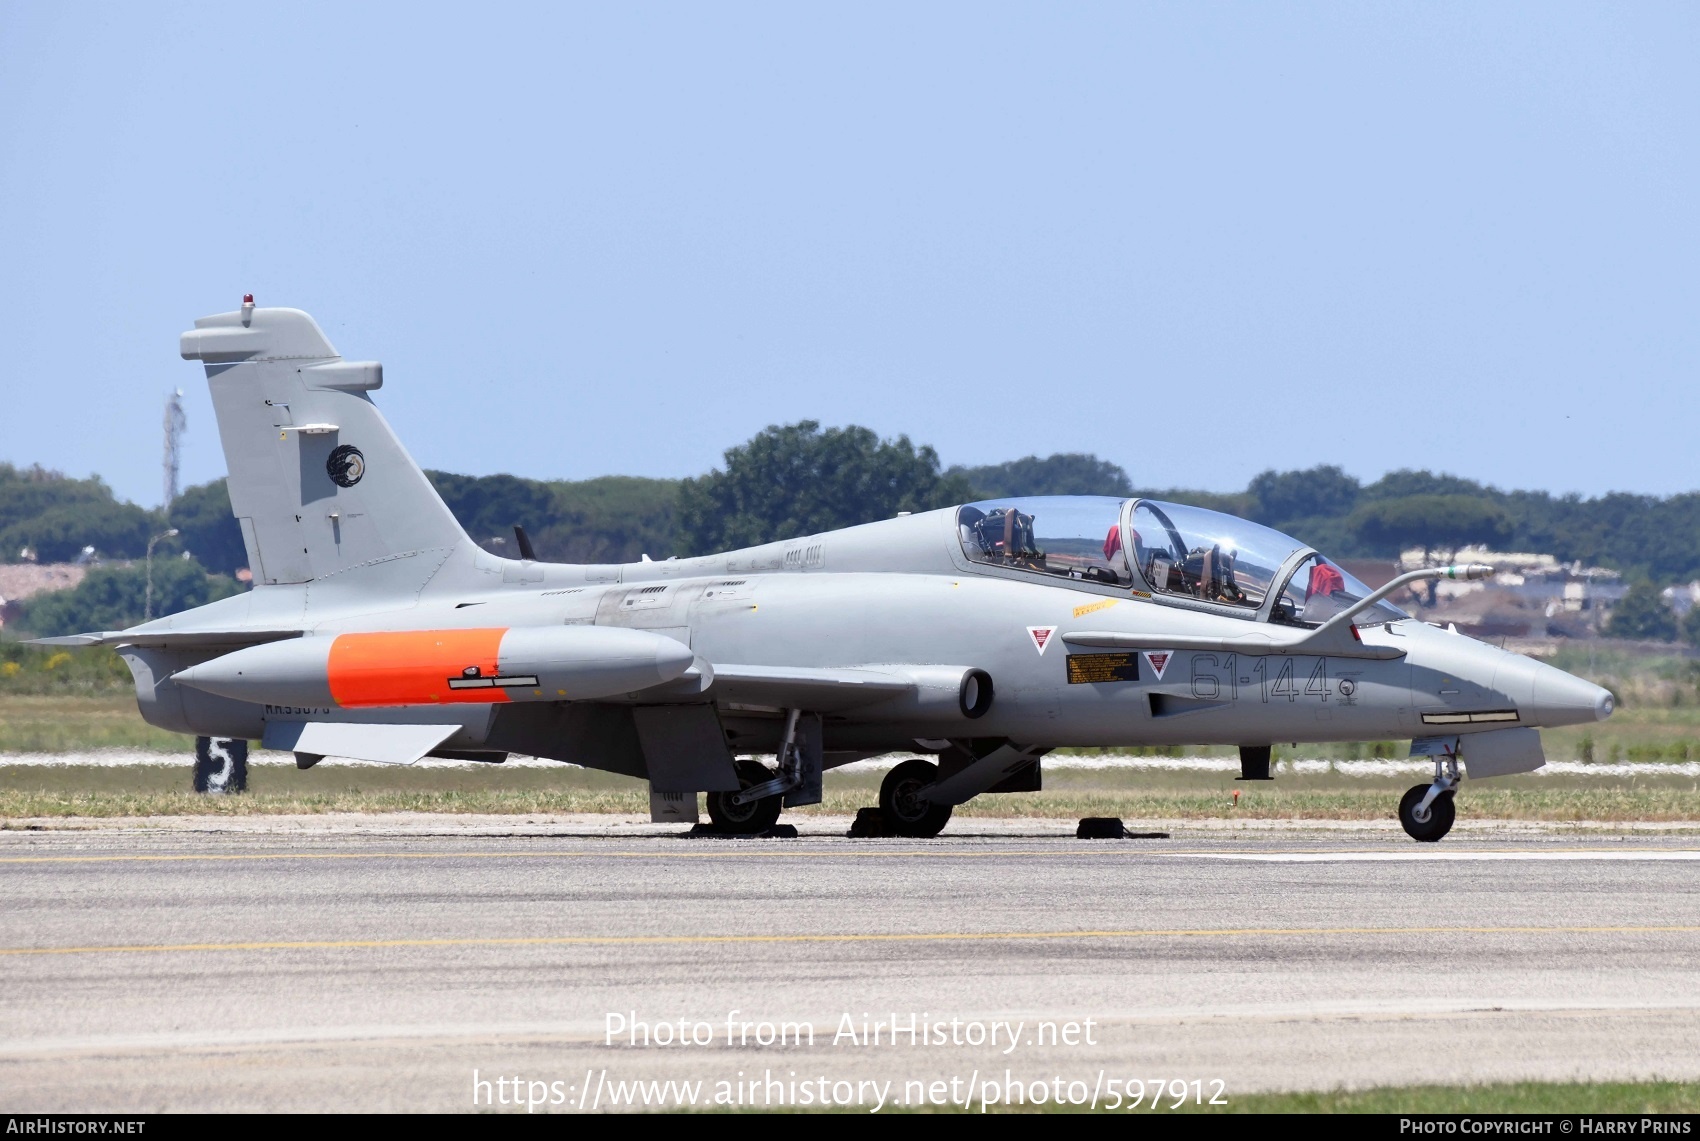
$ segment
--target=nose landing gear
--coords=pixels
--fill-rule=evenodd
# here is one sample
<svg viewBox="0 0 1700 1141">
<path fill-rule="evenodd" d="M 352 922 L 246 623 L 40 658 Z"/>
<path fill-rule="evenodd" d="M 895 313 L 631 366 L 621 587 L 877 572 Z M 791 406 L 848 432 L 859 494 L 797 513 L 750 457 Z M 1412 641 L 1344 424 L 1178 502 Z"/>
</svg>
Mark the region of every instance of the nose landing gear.
<svg viewBox="0 0 1700 1141">
<path fill-rule="evenodd" d="M 1454 794 L 1460 779 L 1455 756 L 1435 756 L 1435 779 L 1431 785 L 1417 785 L 1407 791 L 1399 804 L 1399 819 L 1406 832 L 1418 842 L 1437 842 L 1449 832 L 1455 821 Z"/>
</svg>

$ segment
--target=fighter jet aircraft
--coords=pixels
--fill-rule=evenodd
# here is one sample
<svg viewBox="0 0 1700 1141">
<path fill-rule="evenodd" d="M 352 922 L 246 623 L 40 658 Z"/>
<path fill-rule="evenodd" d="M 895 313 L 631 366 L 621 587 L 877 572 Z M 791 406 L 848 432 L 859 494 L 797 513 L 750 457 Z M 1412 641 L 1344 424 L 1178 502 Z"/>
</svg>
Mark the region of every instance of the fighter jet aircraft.
<svg viewBox="0 0 1700 1141">
<path fill-rule="evenodd" d="M 382 366 L 343 360 L 308 313 L 255 306 L 249 296 L 239 310 L 199 319 L 181 338 L 181 357 L 205 364 L 228 466 L 229 490 L 255 580 L 251 592 L 127 629 L 46 641 L 114 645 L 132 670 L 141 713 L 150 724 L 199 737 L 201 751 L 256 739 L 309 767 L 325 755 L 408 764 L 427 756 L 497 761 L 518 752 L 647 779 L 656 811 L 704 792 L 714 828 L 752 834 L 770 829 L 784 808 L 820 802 L 823 771 L 872 755 L 911 752 L 882 782 L 879 817 L 891 834 L 932 837 L 975 795 L 1039 789 L 1044 755 L 1058 747 L 1238 745 L 1244 779 L 1268 779 L 1271 744 L 1411 738 L 1413 755 L 1433 758 L 1434 779 L 1406 793 L 1397 811 L 1411 837 L 1434 842 L 1452 827 L 1459 781 L 1533 770 L 1544 763 L 1538 729 L 1609 717 L 1611 694 L 1554 668 L 1410 617 L 1386 599 L 1423 577 L 1483 578 L 1491 567 L 1415 570 L 1373 591 L 1303 541 L 1228 515 L 1143 498 L 1043 497 L 982 501 L 709 556 L 605 566 L 542 563 L 518 530 L 520 559 L 498 558 L 471 542 L 373 404 Z"/>
</svg>

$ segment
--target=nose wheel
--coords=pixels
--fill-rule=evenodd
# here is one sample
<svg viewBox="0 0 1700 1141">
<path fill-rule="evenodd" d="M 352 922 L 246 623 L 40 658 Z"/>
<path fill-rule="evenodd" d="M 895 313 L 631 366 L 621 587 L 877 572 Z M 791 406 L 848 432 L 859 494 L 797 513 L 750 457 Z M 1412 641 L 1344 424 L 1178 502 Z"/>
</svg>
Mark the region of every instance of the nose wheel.
<svg viewBox="0 0 1700 1141">
<path fill-rule="evenodd" d="M 1434 786 L 1418 785 L 1408 790 L 1399 804 L 1399 819 L 1406 832 L 1418 842 L 1437 842 L 1449 832 L 1455 821 L 1454 790 L 1447 789 L 1429 797 Z"/>
<path fill-rule="evenodd" d="M 1454 794 L 1461 778 L 1456 754 L 1447 753 L 1435 756 L 1435 775 L 1432 784 L 1414 786 L 1402 797 L 1399 807 L 1399 818 L 1404 829 L 1412 838 L 1420 842 L 1437 842 L 1449 832 L 1455 821 Z"/>
</svg>

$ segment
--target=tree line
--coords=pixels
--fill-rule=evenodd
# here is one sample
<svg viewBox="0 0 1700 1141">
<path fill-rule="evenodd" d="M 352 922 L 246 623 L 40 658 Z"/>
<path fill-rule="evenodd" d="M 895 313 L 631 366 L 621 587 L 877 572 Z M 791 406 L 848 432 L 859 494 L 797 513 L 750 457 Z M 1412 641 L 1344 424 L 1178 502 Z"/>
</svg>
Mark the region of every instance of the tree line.
<svg viewBox="0 0 1700 1141">
<path fill-rule="evenodd" d="M 804 421 L 768 428 L 724 453 L 722 465 L 700 476 L 679 480 L 610 476 L 579 482 L 432 472 L 426 473 L 470 536 L 493 553 L 517 556 L 512 527 L 524 526 L 540 558 L 553 561 L 618 562 L 708 553 L 986 498 L 1055 494 L 1146 495 L 1221 510 L 1281 529 L 1335 557 L 1390 557 L 1415 546 L 1443 552 L 1468 544 L 1550 553 L 1562 561 L 1609 567 L 1648 587 L 1700 577 L 1700 492 L 1661 498 L 1618 493 L 1592 498 L 1499 488 L 1427 470 L 1399 470 L 1364 484 L 1332 465 L 1261 473 L 1240 493 L 1139 487 L 1120 465 L 1088 454 L 1029 456 L 993 465 L 944 467 L 933 448 L 854 426 L 834 428 Z M 170 613 L 237 589 L 232 577 L 247 559 L 223 479 L 189 488 L 164 512 L 119 501 L 101 480 L 0 463 L 0 561 L 72 561 L 89 549 L 106 562 L 141 559 L 150 539 L 171 526 L 180 533 L 157 542 L 155 553 L 156 613 Z M 40 634 L 118 627 L 141 617 L 138 569 L 107 565 L 91 573 L 82 588 L 35 601 L 19 624 Z"/>
</svg>

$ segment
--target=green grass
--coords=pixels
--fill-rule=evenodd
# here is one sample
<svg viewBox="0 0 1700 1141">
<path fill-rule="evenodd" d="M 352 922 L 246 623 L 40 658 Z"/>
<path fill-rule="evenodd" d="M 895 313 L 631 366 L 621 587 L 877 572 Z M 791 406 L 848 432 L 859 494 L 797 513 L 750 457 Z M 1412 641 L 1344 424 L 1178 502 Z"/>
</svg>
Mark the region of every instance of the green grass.
<svg viewBox="0 0 1700 1141">
<path fill-rule="evenodd" d="M 1621 708 L 1606 722 L 1583 726 L 1573 726 L 1542 731 L 1542 739 L 1549 759 L 1606 763 L 1618 761 L 1700 760 L 1700 706 L 1644 706 Z"/>
<path fill-rule="evenodd" d="M 1296 1113 L 1427 1114 L 1474 1113 L 1541 1114 L 1667 1114 L 1700 1112 L 1700 1083 L 1655 1081 L 1614 1083 L 1555 1083 L 1527 1082 L 1469 1086 L 1429 1086 L 1383 1087 L 1354 1091 L 1255 1094 L 1232 1098 L 1226 1107 L 1204 1107 L 1205 1111 L 1235 1113 Z"/>
<path fill-rule="evenodd" d="M 1171 1113 L 1260 1114 L 1509 1114 L 1532 1115 L 1573 1114 L 1689 1114 L 1700 1112 L 1700 1083 L 1653 1080 L 1641 1082 L 1519 1082 L 1461 1086 L 1428 1085 L 1375 1087 L 1371 1089 L 1226 1095 L 1226 1105 L 1188 1104 L 1168 1110 L 1166 1098 L 1156 1110 L 1143 1106 L 1097 1112 L 1147 1117 Z M 1049 1104 L 991 1108 L 993 1113 L 1091 1113 L 1087 1106 Z M 971 1108 L 960 1106 L 919 1107 L 887 1106 L 883 1113 L 912 1114 L 981 1113 L 978 1104 Z M 770 1112 L 807 1113 L 811 1110 L 789 1108 Z M 749 1112 L 723 1109 L 706 1112 Z"/>
<path fill-rule="evenodd" d="M 0 695 L 29 694 L 94 694 L 127 695 L 132 692 L 130 671 L 115 651 L 107 647 L 79 648 L 37 647 L 0 637 Z"/>
<path fill-rule="evenodd" d="M 141 719 L 133 695 L 126 691 L 118 693 L 60 693 L 56 694 L 0 693 L 0 753 L 61 753 L 106 748 L 121 748 L 180 753 L 193 746 L 187 737 L 154 728 Z"/>
<path fill-rule="evenodd" d="M 271 764 L 250 769 L 250 791 L 244 796 L 209 797 L 192 794 L 187 754 L 180 766 L 0 766 L 0 820 L 39 817 L 125 817 L 194 814 L 223 816 L 347 812 L 483 813 L 515 816 L 578 813 L 648 813 L 647 786 L 631 778 L 577 768 L 325 766 L 305 771 Z M 1043 792 L 980 797 L 957 810 L 962 818 L 1120 816 L 1128 820 L 1390 820 L 1398 797 L 1415 778 L 1354 778 L 1331 773 L 1284 776 L 1271 783 L 1241 784 L 1228 774 L 1060 769 L 1046 774 Z M 1700 780 L 1675 776 L 1625 779 L 1577 777 L 1515 777 L 1465 789 L 1460 795 L 1460 815 L 1465 820 L 1616 821 L 1692 822 L 1700 831 Z M 876 802 L 881 772 L 827 774 L 824 804 L 790 812 L 794 816 L 845 815 Z"/>
</svg>

